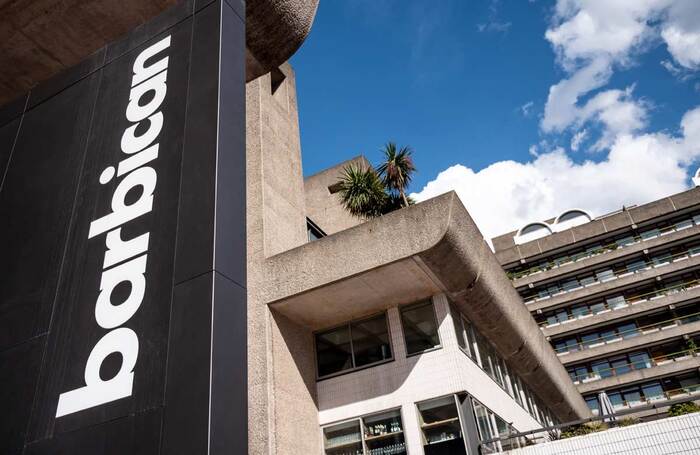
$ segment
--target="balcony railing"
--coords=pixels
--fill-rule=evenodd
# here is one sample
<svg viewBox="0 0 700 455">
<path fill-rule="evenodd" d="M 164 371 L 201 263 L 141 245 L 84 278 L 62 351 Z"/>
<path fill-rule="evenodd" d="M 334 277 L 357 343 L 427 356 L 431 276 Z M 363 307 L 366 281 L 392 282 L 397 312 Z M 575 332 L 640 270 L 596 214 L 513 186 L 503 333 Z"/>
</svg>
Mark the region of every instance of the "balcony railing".
<svg viewBox="0 0 700 455">
<path fill-rule="evenodd" d="M 676 294 L 680 292 L 685 292 L 700 287 L 700 280 L 693 280 L 658 290 L 632 296 L 624 298 L 624 301 L 617 301 L 612 303 L 604 302 L 603 310 L 593 311 L 589 309 L 581 312 L 575 315 L 570 315 L 565 319 L 558 318 L 556 322 L 544 321 L 539 323 L 540 329 L 554 327 L 574 321 L 587 318 L 592 316 L 622 309 L 635 304 L 655 300 L 659 298 Z"/>
<path fill-rule="evenodd" d="M 688 360 L 694 357 L 699 356 L 698 349 L 689 349 L 672 353 L 666 355 L 621 365 L 614 367 L 601 369 L 581 375 L 576 375 L 572 378 L 574 384 L 587 383 L 626 374 L 631 372 Z"/>
<path fill-rule="evenodd" d="M 671 390 L 662 392 L 661 394 L 648 397 L 642 397 L 638 400 L 630 401 L 624 400 L 621 402 L 613 403 L 613 408 L 616 412 L 622 410 L 630 409 L 663 401 L 669 400 L 673 400 L 684 397 L 690 397 L 700 394 L 700 384 L 695 384 L 693 385 Z M 593 408 L 592 413 L 594 415 L 598 415 L 599 411 Z"/>
<path fill-rule="evenodd" d="M 654 268 L 659 268 L 669 264 L 700 255 L 700 247 L 695 247 L 686 251 L 643 262 L 642 261 L 632 270 L 627 269 L 602 277 L 594 277 L 591 281 L 584 284 L 579 283 L 578 285 L 567 289 L 560 289 L 556 291 L 543 291 L 538 295 L 525 300 L 525 304 L 527 305 L 571 292 L 608 282 L 636 274 Z"/>
<path fill-rule="evenodd" d="M 583 342 L 578 342 L 574 345 L 567 345 L 554 350 L 559 356 L 568 354 L 572 352 L 577 352 L 582 350 L 594 348 L 642 335 L 646 335 L 668 329 L 685 324 L 695 322 L 700 320 L 700 312 L 678 317 L 661 322 L 615 333 L 614 335 L 601 337 Z"/>
<path fill-rule="evenodd" d="M 643 241 L 650 240 L 665 235 L 687 229 L 696 225 L 700 225 L 700 214 L 691 219 L 663 228 L 656 230 L 653 235 L 646 233 L 643 235 L 631 236 L 623 241 L 614 242 L 600 247 L 572 255 L 568 255 L 518 272 L 507 272 L 508 276 L 511 280 L 515 280 L 546 271 L 558 268 L 565 265 L 583 260 L 633 245 Z"/>
</svg>

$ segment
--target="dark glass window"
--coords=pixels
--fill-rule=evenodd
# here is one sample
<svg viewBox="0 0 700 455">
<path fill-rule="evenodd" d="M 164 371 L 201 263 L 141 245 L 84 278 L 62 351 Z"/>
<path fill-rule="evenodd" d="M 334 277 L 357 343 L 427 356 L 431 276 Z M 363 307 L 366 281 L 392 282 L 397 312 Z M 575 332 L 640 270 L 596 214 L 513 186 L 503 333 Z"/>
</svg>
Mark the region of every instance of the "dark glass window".
<svg viewBox="0 0 700 455">
<path fill-rule="evenodd" d="M 352 356 L 352 352 L 350 340 L 349 326 L 343 326 L 327 332 L 316 335 L 316 343 L 318 374 L 320 376 L 324 376 L 341 371 L 353 368 Z"/>
<path fill-rule="evenodd" d="M 433 302 L 427 301 L 417 304 L 408 306 L 401 309 L 401 316 L 406 346 L 406 350 L 409 355 L 427 350 L 440 345 L 437 327 L 437 323 L 432 303 Z"/>
<path fill-rule="evenodd" d="M 375 317 L 355 322 L 330 330 L 316 334 L 316 348 L 318 372 L 318 376 L 321 377 L 386 360 L 391 359 L 392 355 L 387 324 L 386 315 L 383 314 Z"/>
<path fill-rule="evenodd" d="M 385 314 L 381 316 L 361 321 L 351 324 L 352 342 L 355 362 L 355 366 L 358 367 L 377 362 L 389 359 L 392 357 Z"/>
</svg>

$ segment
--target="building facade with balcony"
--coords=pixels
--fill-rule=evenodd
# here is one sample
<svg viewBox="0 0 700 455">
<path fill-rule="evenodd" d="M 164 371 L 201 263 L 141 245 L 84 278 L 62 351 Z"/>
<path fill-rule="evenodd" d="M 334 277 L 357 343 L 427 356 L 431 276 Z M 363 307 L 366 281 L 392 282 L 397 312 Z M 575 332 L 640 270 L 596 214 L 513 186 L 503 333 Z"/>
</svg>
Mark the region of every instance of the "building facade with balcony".
<svg viewBox="0 0 700 455">
<path fill-rule="evenodd" d="M 554 219 L 530 224 L 519 230 L 494 238 L 493 243 L 496 255 L 525 304 L 593 412 L 599 411 L 598 394 L 605 391 L 616 409 L 629 409 L 650 404 L 656 404 L 653 410 L 640 411 L 639 417 L 654 415 L 665 410 L 664 402 L 700 393 L 700 358 L 697 346 L 700 341 L 700 188 L 696 188 L 639 206 L 631 207 L 594 219 L 582 210 L 572 210 Z"/>
<path fill-rule="evenodd" d="M 377 454 L 478 454 L 480 441 L 515 431 L 528 431 L 590 415 L 588 408 L 530 315 L 458 197 L 453 192 L 366 222 L 352 217 L 342 208 L 336 186 L 347 162 L 303 178 L 299 143 L 294 72 L 286 65 L 281 68 L 283 76 L 276 84 L 274 75 L 266 75 L 247 84 L 247 150 L 248 176 L 248 218 L 249 382 L 258 407 L 251 410 L 251 424 L 271 425 L 268 441 L 260 441 L 260 449 L 274 453 Z M 499 452 L 511 447 L 498 443 L 480 449 Z M 350 161 L 364 167 L 369 162 L 360 156 Z"/>
</svg>

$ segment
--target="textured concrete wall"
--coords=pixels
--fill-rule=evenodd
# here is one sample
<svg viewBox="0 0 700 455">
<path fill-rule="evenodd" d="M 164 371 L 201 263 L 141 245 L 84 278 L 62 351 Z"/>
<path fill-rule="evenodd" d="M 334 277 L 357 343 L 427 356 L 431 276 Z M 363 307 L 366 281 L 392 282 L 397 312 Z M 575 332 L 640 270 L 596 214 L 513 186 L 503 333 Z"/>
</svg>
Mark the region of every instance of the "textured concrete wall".
<svg viewBox="0 0 700 455">
<path fill-rule="evenodd" d="M 343 169 L 349 165 L 367 167 L 371 165 L 364 156 L 359 156 L 308 177 L 304 180 L 304 186 L 307 216 L 313 221 L 328 235 L 350 228 L 361 223 L 360 219 L 351 215 L 344 209 L 338 194 L 332 194 L 330 188 L 340 180 Z"/>
<path fill-rule="evenodd" d="M 313 339 L 310 331 L 277 314 L 272 314 L 261 297 L 268 257 L 307 242 L 294 74 L 288 65 L 281 68 L 286 77 L 273 93 L 270 73 L 249 83 L 246 88 L 247 192 L 248 282 L 248 304 L 249 454 L 285 454 L 318 453 L 320 445 L 317 408 L 315 400 L 315 370 L 313 366 Z"/>
</svg>

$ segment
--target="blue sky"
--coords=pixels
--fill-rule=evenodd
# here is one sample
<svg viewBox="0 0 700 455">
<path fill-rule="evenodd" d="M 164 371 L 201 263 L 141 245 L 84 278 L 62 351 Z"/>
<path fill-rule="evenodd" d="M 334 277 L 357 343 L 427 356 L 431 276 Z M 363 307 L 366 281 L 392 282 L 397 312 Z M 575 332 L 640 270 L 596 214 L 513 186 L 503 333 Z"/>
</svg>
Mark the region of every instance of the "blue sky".
<svg viewBox="0 0 700 455">
<path fill-rule="evenodd" d="M 700 103 L 700 4 L 697 0 L 611 0 L 505 1 L 483 0 L 321 0 L 312 33 L 292 60 L 296 71 L 304 171 L 308 175 L 361 153 L 376 162 L 381 145 L 389 140 L 412 146 L 418 171 L 411 189 L 419 200 L 455 189 L 487 237 L 500 234 L 529 221 L 547 218 L 575 206 L 599 215 L 625 204 L 642 203 L 689 187 L 700 156 L 695 139 L 700 138 L 700 111 L 693 111 Z"/>
</svg>

